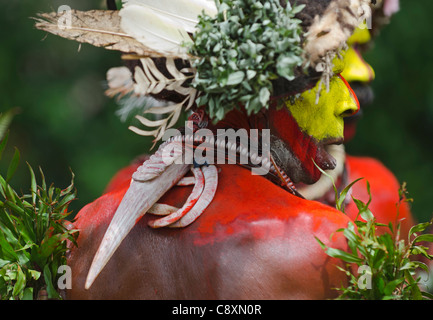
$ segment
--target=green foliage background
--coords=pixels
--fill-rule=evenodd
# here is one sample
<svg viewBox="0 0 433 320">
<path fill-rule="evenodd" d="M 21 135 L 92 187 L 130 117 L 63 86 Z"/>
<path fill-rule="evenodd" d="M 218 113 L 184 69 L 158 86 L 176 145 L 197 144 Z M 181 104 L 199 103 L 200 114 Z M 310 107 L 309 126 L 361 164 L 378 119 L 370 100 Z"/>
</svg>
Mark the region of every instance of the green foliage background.
<svg viewBox="0 0 433 320">
<path fill-rule="evenodd" d="M 70 182 L 70 167 L 74 173 L 78 199 L 69 207 L 75 212 L 99 196 L 114 173 L 136 157 L 149 149 L 152 142 L 129 131 L 114 113 L 117 108 L 116 103 L 103 95 L 105 74 L 110 67 L 121 65 L 119 53 L 83 45 L 78 53 L 79 44 L 36 30 L 30 18 L 38 12 L 56 11 L 60 5 L 69 5 L 72 9 L 84 10 L 105 8 L 105 0 L 22 0 L 18 1 L 0 0 L 0 112 L 19 106 L 20 112 L 12 123 L 8 151 L 0 165 L 1 172 L 5 172 L 15 145 L 20 150 L 22 157 L 34 167 L 41 166 L 45 173 L 47 183 L 52 182 L 59 187 L 67 187 Z M 377 158 L 393 171 L 399 180 L 407 182 L 410 195 L 414 198 L 413 211 L 420 222 L 430 220 L 433 212 L 431 197 L 433 193 L 433 150 L 432 146 L 433 126 L 433 54 L 431 47 L 433 24 L 433 2 L 429 0 L 401 0 L 401 10 L 393 19 L 391 24 L 382 31 L 373 49 L 364 56 L 376 71 L 376 79 L 373 84 L 376 96 L 374 104 L 365 111 L 364 119 L 359 124 L 357 136 L 347 146 L 348 151 L 355 155 L 368 155 Z M 17 190 L 27 191 L 29 187 L 29 174 L 23 160 L 12 183 Z"/>
</svg>

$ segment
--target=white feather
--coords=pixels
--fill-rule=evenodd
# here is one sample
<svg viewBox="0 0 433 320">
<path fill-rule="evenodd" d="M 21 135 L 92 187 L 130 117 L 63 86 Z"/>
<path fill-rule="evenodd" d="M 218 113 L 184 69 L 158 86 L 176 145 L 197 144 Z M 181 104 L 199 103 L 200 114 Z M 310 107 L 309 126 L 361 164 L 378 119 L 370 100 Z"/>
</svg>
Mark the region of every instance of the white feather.
<svg viewBox="0 0 433 320">
<path fill-rule="evenodd" d="M 173 21 L 164 16 L 155 14 L 153 10 L 143 6 L 137 5 L 128 5 L 120 10 L 121 22 L 121 26 L 122 30 L 149 48 L 156 51 L 164 54 L 182 58 L 188 58 L 187 48 L 183 45 L 192 41 L 188 34 L 183 28 L 179 28 Z"/>
<path fill-rule="evenodd" d="M 134 83 L 131 71 L 126 67 L 115 67 L 108 70 L 106 78 L 107 80 L 108 88 L 106 91 L 106 95 L 110 97 L 117 95 L 121 97 L 125 95 L 134 90 Z"/>
<path fill-rule="evenodd" d="M 124 2 L 124 7 L 127 7 L 131 5 L 137 5 L 148 8 L 154 11 L 155 14 L 163 16 L 173 21 L 174 24 L 184 28 L 185 32 L 194 33 L 196 30 L 196 26 L 198 22 L 198 17 L 203 11 L 208 15 L 214 17 L 217 13 L 217 9 L 214 0 L 128 0 Z"/>
</svg>

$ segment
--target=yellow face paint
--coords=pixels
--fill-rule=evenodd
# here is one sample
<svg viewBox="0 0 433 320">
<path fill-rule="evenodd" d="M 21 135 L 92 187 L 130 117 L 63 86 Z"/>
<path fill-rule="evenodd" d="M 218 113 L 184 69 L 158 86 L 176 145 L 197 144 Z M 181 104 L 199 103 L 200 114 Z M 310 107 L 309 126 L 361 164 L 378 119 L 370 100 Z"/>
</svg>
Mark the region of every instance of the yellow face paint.
<svg viewBox="0 0 433 320">
<path fill-rule="evenodd" d="M 362 57 L 359 52 L 352 47 L 348 47 L 350 48 L 346 51 L 345 58 L 346 66 L 341 74 L 349 82 L 358 81 L 366 83 L 370 82 L 375 79 L 375 74 L 373 69 Z"/>
<path fill-rule="evenodd" d="M 366 29 L 357 28 L 347 42 L 349 47 L 345 54 L 344 60 L 346 65 L 343 72 L 341 72 L 342 76 L 349 82 L 357 81 L 366 83 L 370 82 L 375 79 L 375 74 L 373 69 L 363 58 L 360 53 L 356 48 L 356 44 L 363 44 L 369 42 L 371 38 L 370 32 Z"/>
<path fill-rule="evenodd" d="M 368 29 L 364 28 L 356 28 L 355 30 L 349 39 L 347 40 L 347 44 L 350 46 L 357 43 L 358 44 L 363 44 L 368 43 L 371 39 L 371 35 Z"/>
<path fill-rule="evenodd" d="M 335 76 L 330 80 L 329 87 L 329 92 L 322 88 L 320 95 L 319 101 L 316 105 L 316 94 L 319 88 L 319 83 L 312 89 L 303 93 L 300 97 L 291 103 L 290 101 L 286 101 L 286 105 L 299 126 L 304 132 L 319 141 L 326 139 L 338 139 L 343 138 L 344 126 L 343 118 L 351 115 L 359 109 L 356 101 L 345 82 L 339 76 Z"/>
<path fill-rule="evenodd" d="M 367 64 L 359 53 L 355 48 L 356 44 L 361 44 L 369 42 L 371 38 L 370 32 L 364 28 L 357 28 L 347 42 L 349 46 L 348 50 L 340 52 L 341 58 L 336 58 L 332 61 L 334 66 L 333 71 L 336 75 L 330 80 L 328 93 L 325 88 L 321 90 L 319 101 L 316 105 L 316 96 L 319 89 L 319 83 L 312 89 L 301 94 L 300 98 L 296 99 L 293 103 L 286 101 L 286 105 L 289 110 L 301 129 L 307 134 L 319 141 L 326 139 L 339 139 L 344 137 L 344 123 L 343 118 L 351 115 L 358 110 L 358 103 L 348 86 L 343 79 L 338 76 L 339 73 L 348 82 L 354 81 L 369 82 L 373 80 L 375 75 L 371 66 Z"/>
<path fill-rule="evenodd" d="M 339 74 L 343 72 L 346 67 L 346 58 L 345 60 L 346 51 L 341 51 L 339 55 L 343 58 L 339 58 L 337 55 L 333 60 L 332 62 L 333 66 L 333 70 L 332 70 L 334 74 Z"/>
</svg>

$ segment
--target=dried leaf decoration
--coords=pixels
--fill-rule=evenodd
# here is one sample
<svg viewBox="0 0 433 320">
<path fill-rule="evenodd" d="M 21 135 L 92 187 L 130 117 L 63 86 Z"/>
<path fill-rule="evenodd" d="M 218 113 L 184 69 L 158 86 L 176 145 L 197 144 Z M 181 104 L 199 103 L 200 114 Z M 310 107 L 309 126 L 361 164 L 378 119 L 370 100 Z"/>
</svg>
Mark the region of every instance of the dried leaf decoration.
<svg viewBox="0 0 433 320">
<path fill-rule="evenodd" d="M 142 67 L 137 66 L 134 71 L 134 81 L 135 79 L 134 91 L 136 96 L 156 95 L 165 90 L 173 91 L 185 97 L 182 102 L 169 105 L 162 107 L 154 107 L 145 111 L 144 114 L 152 114 L 157 115 L 168 114 L 165 118 L 153 121 L 141 116 L 135 117 L 144 125 L 151 128 L 157 128 L 150 131 L 142 130 L 135 127 L 130 127 L 131 130 L 138 134 L 148 136 L 155 136 L 155 142 L 161 139 L 166 129 L 170 128 L 175 125 L 183 110 L 189 110 L 194 103 L 197 96 L 197 90 L 191 87 L 184 87 L 185 82 L 194 77 L 194 75 L 187 75 L 195 72 L 193 69 L 187 68 L 180 70 L 177 69 L 174 59 L 167 58 L 165 66 L 171 77 L 166 77 L 163 73 L 159 71 L 154 62 L 151 58 L 144 58 L 139 61 L 141 61 Z"/>
<path fill-rule="evenodd" d="M 140 59 L 143 68 L 137 67 L 135 69 L 135 80 L 136 84 L 135 88 L 135 92 L 142 95 L 157 94 L 164 90 L 174 91 L 185 96 L 190 94 L 197 90 L 190 87 L 184 87 L 183 84 L 189 79 L 191 79 L 195 76 L 184 74 L 187 73 L 194 73 L 194 70 L 189 68 L 188 69 L 178 70 L 175 65 L 174 59 L 170 58 L 167 58 L 165 66 L 172 77 L 167 77 L 159 71 L 153 60 L 149 58 Z"/>
<path fill-rule="evenodd" d="M 162 57 L 162 54 L 148 48 L 131 36 L 122 31 L 120 27 L 120 17 L 118 11 L 100 10 L 91 10 L 86 12 L 75 10 L 71 10 L 71 26 L 59 28 L 58 21 L 63 17 L 64 13 L 54 13 L 56 12 L 38 14 L 36 28 L 46 31 L 64 38 L 77 41 L 83 43 L 87 43 L 98 47 L 102 47 L 106 49 L 120 51 L 126 53 L 133 53 L 144 56 Z"/>
</svg>

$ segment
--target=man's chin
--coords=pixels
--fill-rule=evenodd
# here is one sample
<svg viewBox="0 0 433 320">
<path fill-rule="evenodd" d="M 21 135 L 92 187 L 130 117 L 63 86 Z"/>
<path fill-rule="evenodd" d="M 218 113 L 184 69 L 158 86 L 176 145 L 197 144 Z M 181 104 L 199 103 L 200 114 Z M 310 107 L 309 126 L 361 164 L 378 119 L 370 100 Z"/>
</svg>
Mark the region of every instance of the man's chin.
<svg viewBox="0 0 433 320">
<path fill-rule="evenodd" d="M 271 152 L 277 164 L 291 179 L 294 183 L 313 184 L 319 180 L 322 175 L 321 170 L 332 170 L 336 168 L 337 160 L 327 151 L 327 147 L 334 144 L 341 144 L 344 140 L 341 138 L 324 140 L 319 143 L 311 139 L 311 142 L 306 153 L 302 155 L 297 155 L 280 139 L 274 136 L 271 139 Z"/>
<path fill-rule="evenodd" d="M 311 173 L 306 175 L 307 176 L 305 182 L 303 181 L 301 182 L 308 184 L 313 184 L 317 182 L 321 178 L 322 174 L 321 170 L 325 171 L 334 170 L 337 165 L 337 160 L 330 154 L 328 150 L 328 146 L 337 145 L 342 144 L 342 139 L 338 139 L 334 141 L 329 141 L 325 144 L 319 145 L 317 151 L 316 156 L 314 159 L 315 166 L 310 168 L 312 168 Z"/>
</svg>

